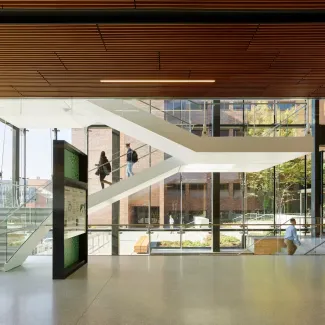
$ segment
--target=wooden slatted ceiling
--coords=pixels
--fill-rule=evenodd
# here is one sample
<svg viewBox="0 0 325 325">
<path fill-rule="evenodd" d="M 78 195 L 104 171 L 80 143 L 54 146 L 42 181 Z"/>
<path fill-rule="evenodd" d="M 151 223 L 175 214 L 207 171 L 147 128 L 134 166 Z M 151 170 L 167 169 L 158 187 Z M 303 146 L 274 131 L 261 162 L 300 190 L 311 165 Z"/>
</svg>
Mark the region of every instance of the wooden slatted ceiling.
<svg viewBox="0 0 325 325">
<path fill-rule="evenodd" d="M 325 5 L 324 1 L 318 0 L 314 1 L 302 0 L 8 0 L 6 1 L 0 1 L 0 5 L 4 8 L 110 8 L 115 9 L 119 8 L 128 9 L 136 8 L 140 9 L 175 8 L 189 8 L 212 9 L 325 9 Z"/>
<path fill-rule="evenodd" d="M 111 97 L 248 97 L 302 97 L 325 96 L 325 24 L 311 24 L 307 25 L 195 25 L 184 26 L 170 25 L 91 25 L 27 26 L 0 25 L 0 97 L 39 96 L 63 97 L 67 96 L 86 97 L 106 96 Z M 101 84 L 100 79 L 216 79 L 216 84 Z"/>
</svg>

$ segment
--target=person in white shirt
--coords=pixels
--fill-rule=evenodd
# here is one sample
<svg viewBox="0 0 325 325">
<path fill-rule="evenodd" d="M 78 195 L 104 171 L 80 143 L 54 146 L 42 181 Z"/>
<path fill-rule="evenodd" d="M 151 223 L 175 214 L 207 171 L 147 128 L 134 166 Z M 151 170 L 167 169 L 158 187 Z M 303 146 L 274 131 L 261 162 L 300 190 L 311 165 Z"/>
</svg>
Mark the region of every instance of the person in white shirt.
<svg viewBox="0 0 325 325">
<path fill-rule="evenodd" d="M 173 229 L 174 221 L 174 220 L 171 214 L 169 216 L 169 220 L 170 228 Z"/>
<path fill-rule="evenodd" d="M 286 229 L 285 238 L 284 236 L 284 241 L 287 247 L 288 255 L 294 255 L 297 249 L 297 245 L 300 246 L 301 244 L 298 238 L 297 233 L 295 226 L 296 225 L 296 221 L 293 217 L 290 221 L 291 225 Z"/>
</svg>

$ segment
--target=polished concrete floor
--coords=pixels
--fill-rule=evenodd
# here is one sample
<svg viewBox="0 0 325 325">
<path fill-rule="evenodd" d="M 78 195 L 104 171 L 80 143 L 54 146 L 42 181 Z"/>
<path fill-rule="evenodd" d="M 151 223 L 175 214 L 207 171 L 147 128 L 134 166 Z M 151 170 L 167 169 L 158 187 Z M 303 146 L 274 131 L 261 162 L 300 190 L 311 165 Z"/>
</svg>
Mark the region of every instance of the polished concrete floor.
<svg viewBox="0 0 325 325">
<path fill-rule="evenodd" d="M 232 257 L 196 256 L 135 256 L 115 257 L 95 256 L 90 258 L 89 265 L 79 270 L 67 280 L 51 281 L 51 257 L 30 257 L 24 266 L 8 273 L 0 273 L 0 324 L 7 325 L 175 325 L 293 325 L 307 325 L 325 324 L 325 256 L 236 256 Z"/>
</svg>

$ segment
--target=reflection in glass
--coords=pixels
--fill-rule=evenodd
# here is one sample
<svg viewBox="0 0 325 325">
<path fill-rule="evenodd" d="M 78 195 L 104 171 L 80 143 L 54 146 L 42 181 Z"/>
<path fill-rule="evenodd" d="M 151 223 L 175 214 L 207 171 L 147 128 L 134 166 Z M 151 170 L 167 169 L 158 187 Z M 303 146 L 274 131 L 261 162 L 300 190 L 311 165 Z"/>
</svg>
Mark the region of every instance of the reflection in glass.
<svg viewBox="0 0 325 325">
<path fill-rule="evenodd" d="M 174 225 L 178 225 L 183 224 L 183 202 L 185 194 L 185 185 L 182 181 L 180 172 L 166 179 L 165 180 L 164 207 L 165 211 L 164 220 L 164 224 L 169 224 L 171 219 L 170 220 L 170 215 L 174 221 Z"/>
<path fill-rule="evenodd" d="M 246 178 L 245 199 L 246 215 L 245 219 L 247 223 L 251 222 L 258 223 L 273 223 L 274 219 L 274 169 L 270 168 L 256 173 L 247 173 Z"/>
<path fill-rule="evenodd" d="M 276 207 L 276 222 L 282 224 L 288 221 L 291 217 L 295 217 L 297 219 L 297 223 L 303 223 L 305 218 L 305 214 L 301 212 L 300 197 L 300 192 L 305 186 L 305 157 L 292 160 L 280 165 L 275 168 L 276 174 L 276 195 L 275 199 Z M 307 163 L 311 164 L 311 160 L 307 160 Z M 307 171 L 311 170 L 307 167 Z"/>
<path fill-rule="evenodd" d="M 220 176 L 220 219 L 222 224 L 231 223 L 243 223 L 243 200 L 241 188 L 241 173 L 221 173 Z"/>
</svg>

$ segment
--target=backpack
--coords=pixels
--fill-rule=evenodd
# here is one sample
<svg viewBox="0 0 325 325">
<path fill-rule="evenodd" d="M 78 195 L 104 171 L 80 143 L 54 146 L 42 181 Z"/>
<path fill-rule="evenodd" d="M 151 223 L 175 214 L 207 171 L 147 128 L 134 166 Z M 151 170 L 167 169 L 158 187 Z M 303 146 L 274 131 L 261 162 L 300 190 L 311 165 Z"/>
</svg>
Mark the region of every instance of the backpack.
<svg viewBox="0 0 325 325">
<path fill-rule="evenodd" d="M 104 167 L 104 171 L 106 175 L 109 175 L 111 172 L 112 171 L 110 162 L 107 163 L 107 164 L 102 167 Z"/>
<path fill-rule="evenodd" d="M 138 155 L 136 151 L 134 149 L 132 152 L 132 162 L 135 163 L 138 161 Z"/>
</svg>

